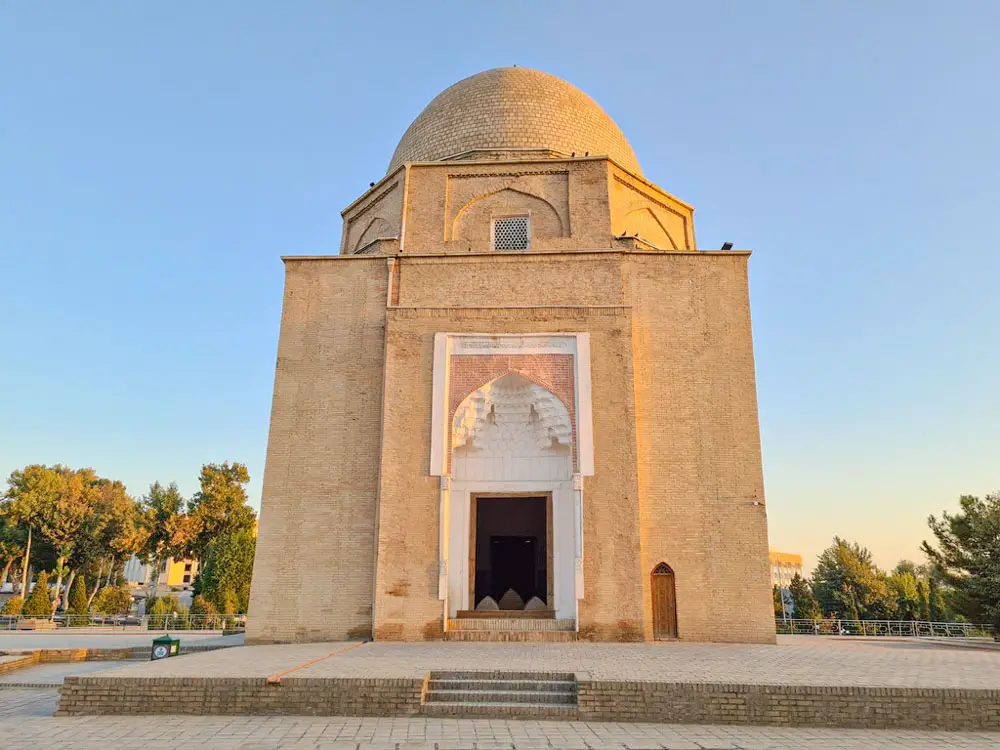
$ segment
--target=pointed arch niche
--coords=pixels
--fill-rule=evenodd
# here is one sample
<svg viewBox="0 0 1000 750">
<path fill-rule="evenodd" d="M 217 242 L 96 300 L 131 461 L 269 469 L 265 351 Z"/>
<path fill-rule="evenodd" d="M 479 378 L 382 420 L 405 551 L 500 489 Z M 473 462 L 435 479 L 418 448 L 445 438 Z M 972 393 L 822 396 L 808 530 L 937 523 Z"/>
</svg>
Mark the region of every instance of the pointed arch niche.
<svg viewBox="0 0 1000 750">
<path fill-rule="evenodd" d="M 474 609 L 475 551 L 470 548 L 470 537 L 476 539 L 475 499 L 479 498 L 545 498 L 549 508 L 548 537 L 551 585 L 546 606 L 560 619 L 576 619 L 578 600 L 583 597 L 583 477 L 593 475 L 593 444 L 591 418 L 589 333 L 512 335 L 438 333 L 435 342 L 430 475 L 440 476 L 439 592 L 445 621 L 463 610 Z"/>
</svg>

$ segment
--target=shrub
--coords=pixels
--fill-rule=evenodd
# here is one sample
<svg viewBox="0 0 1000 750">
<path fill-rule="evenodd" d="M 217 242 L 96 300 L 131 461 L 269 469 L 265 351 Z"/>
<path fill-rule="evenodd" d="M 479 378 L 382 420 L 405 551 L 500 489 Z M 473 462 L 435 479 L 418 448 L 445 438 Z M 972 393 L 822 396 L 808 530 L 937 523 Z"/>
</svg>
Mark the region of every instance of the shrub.
<svg viewBox="0 0 1000 750">
<path fill-rule="evenodd" d="M 26 616 L 39 617 L 50 617 L 52 610 L 52 603 L 48 586 L 48 573 L 42 572 L 36 579 L 34 587 L 31 591 L 23 607 L 22 614 Z"/>
<path fill-rule="evenodd" d="M 22 614 L 24 604 L 24 600 L 18 595 L 7 600 L 2 609 L 0 609 L 0 614 L 4 615 L 15 616 Z"/>
<path fill-rule="evenodd" d="M 163 597 L 154 597 L 151 601 L 147 601 L 147 606 L 146 613 L 150 615 L 157 615 L 161 616 L 178 612 L 180 606 L 176 595 L 168 595 Z"/>
<path fill-rule="evenodd" d="M 94 602 L 94 607 L 95 611 L 108 615 L 118 615 L 127 614 L 131 608 L 132 602 L 131 593 L 127 586 L 117 586 L 115 587 L 106 587 L 99 592 Z"/>
<path fill-rule="evenodd" d="M 75 615 L 88 615 L 88 598 L 84 576 L 82 575 L 77 575 L 74 580 L 70 590 L 69 601 L 69 613 Z"/>
<path fill-rule="evenodd" d="M 194 597 L 190 609 L 190 614 L 198 617 L 193 623 L 194 627 L 205 628 L 214 628 L 219 624 L 218 611 L 214 604 L 209 600 L 204 597 L 199 595 Z"/>
</svg>

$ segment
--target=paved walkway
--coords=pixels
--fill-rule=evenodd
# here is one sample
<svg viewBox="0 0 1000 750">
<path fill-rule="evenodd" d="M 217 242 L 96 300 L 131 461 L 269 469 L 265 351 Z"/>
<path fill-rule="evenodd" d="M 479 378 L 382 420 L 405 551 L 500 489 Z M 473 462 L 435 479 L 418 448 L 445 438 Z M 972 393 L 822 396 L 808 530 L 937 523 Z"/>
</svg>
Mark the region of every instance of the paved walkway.
<svg viewBox="0 0 1000 750">
<path fill-rule="evenodd" d="M 6 686 L 30 684 L 35 685 L 49 685 L 56 687 L 61 685 L 65 677 L 72 675 L 91 674 L 110 669 L 121 667 L 122 661 L 85 661 L 83 662 L 57 663 L 41 664 L 14 671 L 0 676 L 0 689 L 11 689 Z"/>
<path fill-rule="evenodd" d="M 735 750 L 799 750 L 810 747 L 825 750 L 868 750 L 873 748 L 948 749 L 983 749 L 1000 747 L 1000 733 L 967 733 L 847 730 L 792 728 L 483 720 L 323 718 L 281 717 L 213 717 L 133 716 L 44 718 L 55 708 L 56 692 L 49 690 L 0 690 L 0 744 L 6 750 L 104 750 L 115 747 L 139 747 L 143 750 L 176 750 L 187 748 L 222 750 L 269 750 L 273 748 L 343 750 L 599 750 L 661 750 Z"/>
<path fill-rule="evenodd" d="M 0 631 L 0 651 L 25 651 L 39 649 L 76 649 L 89 648 L 112 649 L 151 645 L 152 639 L 164 634 L 162 631 L 131 630 L 126 632 L 121 631 L 86 629 L 68 631 L 64 630 L 35 632 L 29 631 Z M 222 638 L 221 631 L 179 631 L 172 634 L 181 639 L 183 643 L 190 643 L 194 645 L 213 645 L 217 643 L 232 644 L 242 644 L 245 637 L 241 634 Z"/>
<path fill-rule="evenodd" d="M 432 670 L 493 670 L 556 671 L 586 673 L 594 680 L 605 680 L 929 688 L 1000 689 L 1000 652 L 952 648 L 918 640 L 859 640 L 805 636 L 781 637 L 778 646 L 666 643 L 620 644 L 569 643 L 368 643 L 351 649 L 342 643 L 242 647 L 152 662 L 135 663 L 107 672 L 107 677 L 266 677 L 294 668 L 290 675 L 299 678 L 359 677 L 390 677 L 421 678 Z"/>
</svg>

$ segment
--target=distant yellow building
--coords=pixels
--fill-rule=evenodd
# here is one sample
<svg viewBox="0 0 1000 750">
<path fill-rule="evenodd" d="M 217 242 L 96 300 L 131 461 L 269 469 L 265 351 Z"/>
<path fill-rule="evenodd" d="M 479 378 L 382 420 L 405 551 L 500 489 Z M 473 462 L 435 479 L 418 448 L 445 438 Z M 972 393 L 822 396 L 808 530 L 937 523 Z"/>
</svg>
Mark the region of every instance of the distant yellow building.
<svg viewBox="0 0 1000 750">
<path fill-rule="evenodd" d="M 197 560 L 189 559 L 180 559 L 176 560 L 170 557 L 165 564 L 165 569 L 161 574 L 161 582 L 169 586 L 183 586 L 192 585 L 197 574 L 198 568 L 198 564 Z"/>
<path fill-rule="evenodd" d="M 803 561 L 801 554 L 787 553 L 774 550 L 770 550 L 769 555 L 772 581 L 772 585 L 782 588 L 788 588 L 793 577 L 797 574 L 802 576 Z"/>
</svg>

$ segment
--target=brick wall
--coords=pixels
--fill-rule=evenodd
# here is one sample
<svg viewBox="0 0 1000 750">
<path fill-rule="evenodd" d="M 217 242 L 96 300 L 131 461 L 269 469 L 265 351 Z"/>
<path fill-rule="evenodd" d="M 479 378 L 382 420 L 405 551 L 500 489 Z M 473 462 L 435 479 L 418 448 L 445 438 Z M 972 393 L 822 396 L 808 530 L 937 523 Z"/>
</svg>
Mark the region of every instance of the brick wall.
<svg viewBox="0 0 1000 750">
<path fill-rule="evenodd" d="M 258 538 L 246 639 L 251 643 L 350 639 L 370 636 L 381 407 L 387 267 L 385 258 L 361 258 L 348 260 L 288 261 Z"/>
<path fill-rule="evenodd" d="M 861 687 L 773 686 L 728 684 L 639 682 L 631 683 L 581 680 L 578 684 L 578 712 L 581 721 L 602 721 L 850 727 L 871 729 L 882 728 L 933 730 L 1000 730 L 1000 690 L 920 689 Z"/>
<path fill-rule="evenodd" d="M 659 562 L 664 561 L 675 571 L 679 639 L 771 643 L 775 642 L 768 559 L 767 533 L 745 254 L 651 254 L 626 255 L 623 271 L 632 308 L 639 477 L 643 529 L 642 562 L 646 637 L 651 637 L 650 573 Z"/>
<path fill-rule="evenodd" d="M 542 308 L 473 310 L 392 309 L 388 316 L 386 370 L 375 636 L 380 639 L 420 639 L 441 637 L 443 606 L 437 595 L 439 479 L 428 475 L 434 333 L 443 330 L 474 333 L 591 332 L 596 476 L 585 480 L 584 520 L 586 597 L 579 605 L 582 637 L 628 641 L 641 637 L 641 575 L 639 567 L 639 525 L 633 424 L 630 317 L 625 308 Z M 445 296 L 453 285 L 463 284 L 463 265 L 442 266 L 436 284 Z M 561 277 L 541 271 L 535 276 L 538 285 L 559 283 Z M 531 287 L 527 286 L 519 291 L 524 303 L 532 302 Z M 466 265 L 489 266 L 491 258 L 482 256 Z"/>
<path fill-rule="evenodd" d="M 411 716 L 419 713 L 424 679 L 305 679 L 287 678 L 277 685 L 268 684 L 266 679 L 234 678 L 193 679 L 189 678 L 111 678 L 70 676 L 63 683 L 57 715 L 141 714 L 384 716 Z"/>
</svg>

